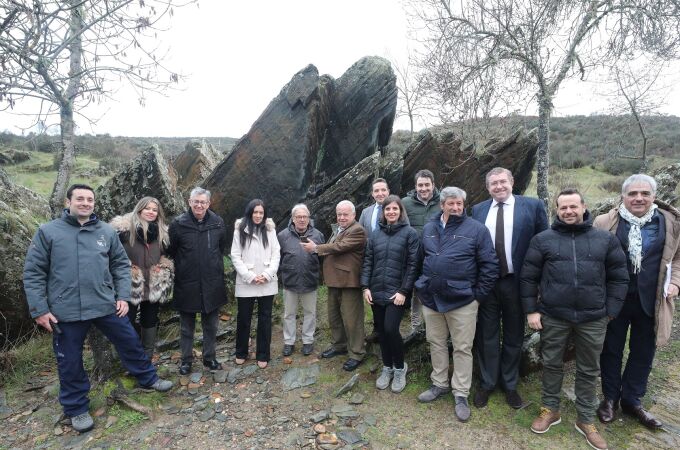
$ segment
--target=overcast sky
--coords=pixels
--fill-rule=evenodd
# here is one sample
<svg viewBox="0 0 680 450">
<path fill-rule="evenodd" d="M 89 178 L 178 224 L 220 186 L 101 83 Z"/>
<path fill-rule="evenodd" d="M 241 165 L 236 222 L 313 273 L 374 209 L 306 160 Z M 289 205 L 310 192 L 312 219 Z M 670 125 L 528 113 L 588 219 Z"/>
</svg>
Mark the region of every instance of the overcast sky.
<svg viewBox="0 0 680 450">
<path fill-rule="evenodd" d="M 94 127 L 77 118 L 80 133 L 105 133 L 128 136 L 222 136 L 239 137 L 245 134 L 270 101 L 295 73 L 310 63 L 315 65 L 321 74 L 326 73 L 337 78 L 362 56 L 375 55 L 404 60 L 408 48 L 406 16 L 398 0 L 317 0 L 239 1 L 201 0 L 200 5 L 178 9 L 173 17 L 171 31 L 164 35 L 163 43 L 171 48 L 167 65 L 189 76 L 181 91 L 171 91 L 166 98 L 149 95 L 145 108 L 139 105 L 136 98 L 129 90 L 123 89 L 116 95 L 117 101 L 88 109 L 89 116 L 102 117 Z M 605 111 L 604 103 L 592 101 L 593 95 L 586 85 L 564 85 L 555 103 L 555 115 L 587 114 Z M 26 117 L 0 113 L 0 129 L 18 133 L 32 122 Z M 670 102 L 664 112 L 680 116 L 680 99 Z M 398 119 L 395 129 L 409 127 L 405 119 Z M 57 123 L 57 116 L 49 122 Z"/>
</svg>

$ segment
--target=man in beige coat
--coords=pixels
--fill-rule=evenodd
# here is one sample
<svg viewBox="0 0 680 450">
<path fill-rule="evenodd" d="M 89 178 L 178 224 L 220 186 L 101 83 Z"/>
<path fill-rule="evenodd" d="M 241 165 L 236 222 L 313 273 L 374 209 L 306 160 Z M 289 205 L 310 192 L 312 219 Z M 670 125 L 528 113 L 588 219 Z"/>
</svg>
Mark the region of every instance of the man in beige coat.
<svg viewBox="0 0 680 450">
<path fill-rule="evenodd" d="M 619 403 L 623 412 L 636 418 L 645 426 L 651 429 L 661 428 L 662 423 L 642 406 L 641 399 L 645 395 L 648 379 L 652 366 L 656 347 L 666 344 L 670 336 L 674 309 L 680 285 L 680 211 L 655 200 L 656 190 L 656 181 L 648 175 L 636 174 L 625 180 L 622 187 L 622 204 L 595 219 L 593 226 L 610 231 L 618 237 L 627 256 L 630 280 L 624 306 L 620 314 L 608 324 L 603 350 L 600 358 L 602 389 L 604 397 L 596 413 L 603 423 L 613 422 Z M 629 355 L 622 375 L 622 359 L 630 327 Z"/>
<path fill-rule="evenodd" d="M 321 358 L 329 358 L 349 352 L 349 358 L 343 365 L 343 370 L 352 371 L 359 366 L 365 354 L 364 307 L 360 287 L 360 273 L 366 239 L 366 231 L 356 220 L 355 206 L 349 201 L 343 199 L 336 207 L 337 228 L 327 243 L 319 245 L 311 241 L 300 244 L 309 252 L 315 252 L 324 257 L 323 266 L 324 283 L 328 286 L 328 318 L 332 336 L 332 346 L 321 354 Z"/>
</svg>

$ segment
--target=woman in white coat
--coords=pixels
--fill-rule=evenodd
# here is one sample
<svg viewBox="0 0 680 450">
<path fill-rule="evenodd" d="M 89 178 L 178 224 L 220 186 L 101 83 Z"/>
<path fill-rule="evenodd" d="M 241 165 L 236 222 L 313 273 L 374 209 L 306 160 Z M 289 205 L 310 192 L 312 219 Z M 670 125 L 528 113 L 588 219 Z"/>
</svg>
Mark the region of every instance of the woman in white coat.
<svg viewBox="0 0 680 450">
<path fill-rule="evenodd" d="M 266 368 L 270 359 L 270 349 L 272 329 L 272 305 L 274 296 L 278 291 L 277 273 L 280 257 L 280 250 L 274 222 L 267 217 L 267 213 L 263 200 L 255 199 L 247 204 L 244 217 L 236 221 L 231 250 L 231 260 L 237 273 L 235 289 L 238 307 L 237 318 L 236 354 L 235 363 L 241 365 L 247 358 L 252 316 L 255 301 L 258 305 L 258 316 L 256 346 L 256 357 L 259 368 Z"/>
</svg>

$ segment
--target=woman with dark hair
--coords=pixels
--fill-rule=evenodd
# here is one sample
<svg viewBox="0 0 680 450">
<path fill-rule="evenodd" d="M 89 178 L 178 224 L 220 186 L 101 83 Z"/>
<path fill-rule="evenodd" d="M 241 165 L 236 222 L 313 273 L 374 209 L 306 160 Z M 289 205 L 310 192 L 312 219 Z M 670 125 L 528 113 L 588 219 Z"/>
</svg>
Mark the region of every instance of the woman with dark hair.
<svg viewBox="0 0 680 450">
<path fill-rule="evenodd" d="M 376 382 L 376 387 L 382 390 L 391 385 L 391 390 L 396 393 L 401 392 L 405 387 L 408 367 L 404 360 L 403 342 L 399 328 L 405 309 L 408 305 L 416 276 L 419 241 L 418 233 L 408 225 L 407 215 L 400 198 L 391 194 L 384 201 L 378 229 L 373 232 L 366 246 L 361 276 L 361 284 L 365 301 L 371 305 L 375 319 L 376 329 L 379 339 L 384 367 Z"/>
<path fill-rule="evenodd" d="M 256 346 L 256 357 L 259 368 L 267 367 L 270 356 L 272 317 L 272 305 L 274 296 L 278 291 L 277 273 L 280 257 L 280 248 L 277 237 L 274 222 L 269 218 L 263 201 L 255 198 L 246 205 L 244 217 L 236 221 L 231 250 L 231 260 L 237 273 L 235 289 L 238 304 L 237 321 L 236 354 L 235 362 L 239 365 L 243 364 L 247 358 L 252 316 L 255 301 L 258 305 L 258 316 Z"/>
<path fill-rule="evenodd" d="M 156 340 L 159 308 L 160 304 L 168 302 L 173 283 L 174 263 L 165 256 L 169 241 L 168 231 L 162 206 L 156 198 L 144 197 L 137 203 L 132 212 L 112 219 L 110 223 L 118 232 L 121 241 L 131 262 L 131 272 L 132 286 L 128 317 L 132 324 L 136 326 L 138 311 L 142 345 L 147 355 L 152 358 Z"/>
</svg>

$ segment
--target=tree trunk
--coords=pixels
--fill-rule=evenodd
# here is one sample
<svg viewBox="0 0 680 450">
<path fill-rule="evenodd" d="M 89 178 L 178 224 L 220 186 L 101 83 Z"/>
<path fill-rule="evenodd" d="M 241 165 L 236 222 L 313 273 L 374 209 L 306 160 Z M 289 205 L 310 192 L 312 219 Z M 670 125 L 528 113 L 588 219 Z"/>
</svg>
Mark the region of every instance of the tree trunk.
<svg viewBox="0 0 680 450">
<path fill-rule="evenodd" d="M 92 327 L 88 334 L 88 341 L 93 355 L 94 365 L 92 376 L 95 380 L 102 381 L 109 379 L 117 371 L 115 362 L 116 360 L 116 355 L 111 344 L 99 329 Z"/>
<path fill-rule="evenodd" d="M 542 95 L 539 98 L 539 113 L 538 136 L 537 175 L 537 194 L 539 199 L 543 201 L 547 211 L 549 211 L 549 196 L 548 181 L 549 159 L 550 118 L 553 105 L 550 97 Z"/>
<path fill-rule="evenodd" d="M 82 63 L 82 40 L 80 34 L 83 28 L 83 8 L 81 0 L 70 0 L 71 11 L 69 35 L 74 37 L 68 46 L 70 53 L 69 82 L 65 93 L 55 93 L 59 100 L 60 112 L 60 124 L 62 144 L 62 157 L 50 201 L 50 205 L 53 217 L 59 217 L 64 203 L 72 169 L 74 165 L 75 153 L 73 103 L 78 94 L 81 83 Z"/>
</svg>

